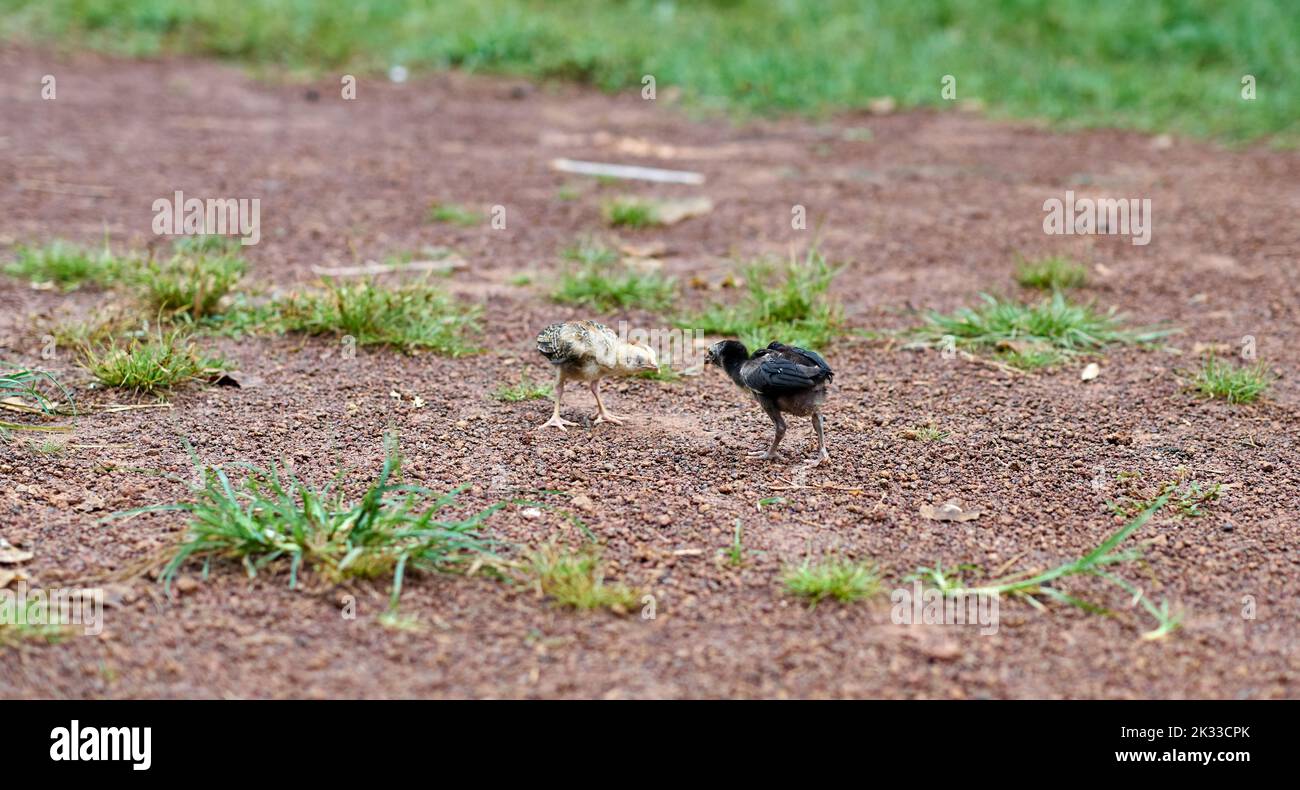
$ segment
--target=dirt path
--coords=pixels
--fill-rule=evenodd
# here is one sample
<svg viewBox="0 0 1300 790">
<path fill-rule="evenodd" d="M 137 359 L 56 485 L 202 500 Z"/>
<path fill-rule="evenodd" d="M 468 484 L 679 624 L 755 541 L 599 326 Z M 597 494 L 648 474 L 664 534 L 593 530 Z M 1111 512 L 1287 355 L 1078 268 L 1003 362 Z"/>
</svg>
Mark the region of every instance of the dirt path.
<svg viewBox="0 0 1300 790">
<path fill-rule="evenodd" d="M 290 460 L 302 475 L 322 481 L 345 459 L 358 491 L 381 462 L 384 430 L 399 431 L 412 477 L 438 489 L 475 481 L 466 505 L 483 505 L 521 489 L 560 488 L 595 502 L 582 518 L 606 545 L 613 572 L 657 596 L 655 620 L 568 613 L 490 579 L 420 578 L 409 584 L 402 606 L 422 627 L 409 632 L 379 626 L 387 585 L 358 584 L 359 617 L 345 621 L 333 591 L 290 592 L 282 575 L 247 579 L 225 567 L 173 602 L 146 578 L 113 587 L 104 635 L 1 650 L 0 697 L 488 696 L 1295 697 L 1300 676 L 1300 484 L 1297 480 L 1300 155 L 1262 148 L 1239 151 L 1123 133 L 1059 134 L 952 113 L 732 125 L 691 121 L 673 109 L 628 98 L 449 75 L 397 85 L 362 79 L 355 103 L 339 100 L 336 85 L 273 86 L 213 63 L 66 60 L 0 49 L 0 243 L 61 238 L 149 246 L 153 199 L 172 195 L 262 197 L 262 243 L 247 250 L 254 282 L 280 287 L 309 279 L 311 264 L 342 265 L 434 244 L 453 247 L 471 263 L 450 285 L 485 302 L 488 354 L 456 360 L 364 350 L 348 361 L 330 341 L 255 338 L 214 343 L 258 386 L 184 390 L 170 407 L 84 416 L 63 456 L 37 453 L 18 440 L 0 446 L 0 535 L 36 553 L 27 570 L 45 586 L 78 584 L 120 571 L 176 539 L 182 522 L 165 514 L 99 525 L 102 514 L 184 496 L 184 488 L 143 469 L 190 474 L 182 436 L 209 462 Z M 546 403 L 500 404 L 487 395 L 524 365 L 543 376 L 531 339 L 543 324 L 580 315 L 548 302 L 539 288 L 507 284 L 518 271 L 550 272 L 561 248 L 600 228 L 599 200 L 625 188 L 566 178 L 546 166 L 554 156 L 642 163 L 705 172 L 704 187 L 635 188 L 643 194 L 711 196 L 715 211 L 671 228 L 623 234 L 669 243 L 668 273 L 718 280 L 734 258 L 803 249 L 813 232 L 790 229 L 791 205 L 804 204 L 830 258 L 851 263 L 836 286 L 854 326 L 881 331 L 915 324 L 913 309 L 953 309 L 984 291 L 1013 292 L 1013 255 L 1061 251 L 1104 268 L 1084 295 L 1183 330 L 1172 342 L 1184 355 L 1123 349 L 1104 358 L 1102 377 L 1083 387 L 1075 370 L 1026 377 L 859 338 L 827 353 L 838 374 L 828 424 L 834 462 L 808 474 L 806 490 L 776 491 L 811 442 L 805 423 L 792 428 L 787 463 L 763 466 L 741 456 L 767 438 L 765 418 L 716 374 L 665 384 L 637 380 L 613 391 L 610 404 L 633 421 L 560 435 L 525 431 L 546 418 Z M 1145 621 L 1122 604 L 1115 618 L 1004 601 L 1000 632 L 892 625 L 887 601 L 809 610 L 780 593 L 782 566 L 832 549 L 880 563 L 890 588 L 919 565 L 1044 568 L 1092 548 L 1117 525 L 1092 482 L 1098 467 L 1168 479 L 1180 465 L 1226 492 L 1202 519 L 1160 518 L 1148 526 L 1148 592 L 1186 608 L 1185 628 L 1166 641 L 1139 641 Z M 1239 409 L 1182 395 L 1176 374 L 1196 342 L 1236 344 L 1246 334 L 1281 375 L 1269 402 Z M 1041 203 L 1066 191 L 1152 199 L 1155 227 L 1149 247 L 1110 237 L 1043 235 Z M 92 311 L 105 294 L 43 292 L 0 278 L 0 354 L 39 365 L 40 339 L 61 310 Z M 506 230 L 430 225 L 423 218 L 430 200 L 508 207 Z M 578 537 L 554 512 L 530 521 L 513 509 L 492 519 L 493 536 L 519 544 Z M 926 522 L 917 509 L 953 497 L 989 511 L 973 523 Z M 89 406 L 123 400 L 91 389 L 64 351 L 54 363 Z M 751 554 L 741 570 L 716 560 L 740 517 Z M 950 435 L 940 443 L 908 442 L 899 433 L 931 419 Z M 40 101 L 41 74 L 58 75 L 58 100 Z M 780 494 L 788 504 L 757 511 L 757 500 Z M 1259 604 L 1254 622 L 1240 616 L 1246 595 Z"/>
</svg>

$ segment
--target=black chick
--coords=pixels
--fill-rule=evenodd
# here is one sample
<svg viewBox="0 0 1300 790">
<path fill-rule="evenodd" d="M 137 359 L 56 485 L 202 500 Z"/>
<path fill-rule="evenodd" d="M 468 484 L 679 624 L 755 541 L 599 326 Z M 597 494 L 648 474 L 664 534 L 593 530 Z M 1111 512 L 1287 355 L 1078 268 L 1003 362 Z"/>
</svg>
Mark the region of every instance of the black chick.
<svg viewBox="0 0 1300 790">
<path fill-rule="evenodd" d="M 750 457 L 769 459 L 774 457 L 786 430 L 782 413 L 811 417 L 818 439 L 818 451 L 813 466 L 830 457 L 825 444 L 823 418 L 820 409 L 834 374 L 823 358 L 815 352 L 774 342 L 750 356 L 746 347 L 738 341 L 728 340 L 711 345 L 706 355 L 706 363 L 720 366 L 738 387 L 751 393 L 774 423 L 775 435 L 769 450 L 749 453 Z"/>
</svg>

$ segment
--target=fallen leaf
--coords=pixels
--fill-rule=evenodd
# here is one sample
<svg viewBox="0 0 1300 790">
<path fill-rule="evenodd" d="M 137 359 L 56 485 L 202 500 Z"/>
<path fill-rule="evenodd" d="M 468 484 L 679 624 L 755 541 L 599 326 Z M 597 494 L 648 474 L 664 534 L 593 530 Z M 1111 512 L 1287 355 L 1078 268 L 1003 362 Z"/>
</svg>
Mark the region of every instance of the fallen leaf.
<svg viewBox="0 0 1300 790">
<path fill-rule="evenodd" d="M 954 521 L 961 522 L 973 520 L 979 518 L 983 511 L 977 507 L 970 510 L 964 510 L 958 501 L 950 500 L 937 507 L 928 504 L 920 506 L 920 515 L 928 520 L 941 521 Z"/>
<path fill-rule="evenodd" d="M 666 254 L 668 250 L 666 243 L 659 241 L 652 241 L 642 244 L 637 244 L 626 242 L 619 242 L 619 250 L 625 255 L 632 258 L 655 258 L 660 257 Z"/>
<path fill-rule="evenodd" d="M 713 208 L 713 201 L 706 197 L 686 198 L 688 199 L 662 201 L 656 204 L 656 210 L 655 214 L 659 222 L 665 225 L 672 225 L 689 218 L 709 213 Z"/>
</svg>

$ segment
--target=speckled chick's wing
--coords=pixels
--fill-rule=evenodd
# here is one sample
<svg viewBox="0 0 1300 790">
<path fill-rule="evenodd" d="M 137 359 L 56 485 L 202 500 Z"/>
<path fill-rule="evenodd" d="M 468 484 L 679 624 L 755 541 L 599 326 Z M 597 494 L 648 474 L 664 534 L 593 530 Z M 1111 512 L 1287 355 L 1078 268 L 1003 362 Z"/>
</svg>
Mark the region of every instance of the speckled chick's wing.
<svg viewBox="0 0 1300 790">
<path fill-rule="evenodd" d="M 579 363 L 591 361 L 602 367 L 612 368 L 616 366 L 618 337 L 610 328 L 598 322 L 584 320 L 549 325 L 538 334 L 537 341 L 538 351 L 554 364 Z"/>
</svg>

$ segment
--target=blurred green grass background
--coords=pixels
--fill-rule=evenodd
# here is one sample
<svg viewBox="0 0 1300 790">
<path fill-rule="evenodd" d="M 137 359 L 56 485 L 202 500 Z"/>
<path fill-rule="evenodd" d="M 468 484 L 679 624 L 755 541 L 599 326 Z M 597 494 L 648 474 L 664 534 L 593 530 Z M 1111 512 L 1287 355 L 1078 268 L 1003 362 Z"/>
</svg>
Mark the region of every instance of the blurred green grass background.
<svg viewBox="0 0 1300 790">
<path fill-rule="evenodd" d="M 1064 127 L 1104 126 L 1208 136 L 1231 142 L 1271 136 L 1280 144 L 1294 145 L 1300 116 L 1300 4 L 1292 0 L 1093 0 L 936 0 L 932 2 L 828 0 L 549 0 L 424 0 L 0 0 L 0 36 L 142 56 L 176 53 L 213 56 L 267 66 L 312 70 L 382 70 L 398 63 L 414 70 L 452 68 L 574 80 L 611 90 L 640 88 L 643 74 L 655 75 L 659 91 L 677 85 L 690 106 L 733 114 L 795 112 L 813 115 L 864 107 L 873 97 L 892 96 L 903 106 L 949 106 L 940 94 L 942 75 L 955 76 L 958 99 L 978 99 L 995 115 L 1048 119 Z M 1241 79 L 1248 73 L 1256 78 L 1257 99 L 1243 100 Z"/>
</svg>

